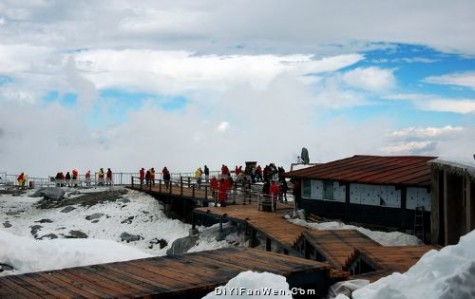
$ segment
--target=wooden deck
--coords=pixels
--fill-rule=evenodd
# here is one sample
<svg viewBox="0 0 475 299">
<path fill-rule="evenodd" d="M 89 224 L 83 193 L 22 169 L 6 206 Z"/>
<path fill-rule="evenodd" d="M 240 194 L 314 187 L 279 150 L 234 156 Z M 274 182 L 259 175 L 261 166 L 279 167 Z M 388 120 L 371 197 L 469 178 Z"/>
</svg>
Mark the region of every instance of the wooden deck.
<svg viewBox="0 0 475 299">
<path fill-rule="evenodd" d="M 278 203 L 276 212 L 267 212 L 259 211 L 257 203 L 251 203 L 253 204 L 239 205 L 229 205 L 225 207 L 210 207 L 196 208 L 193 212 L 206 215 L 213 215 L 216 217 L 225 217 L 234 220 L 248 223 L 253 229 L 283 246 L 288 249 L 292 248 L 299 237 L 303 232 L 310 229 L 301 226 L 292 224 L 284 218 L 284 214 L 293 209 L 293 206 L 280 203 Z"/>
<path fill-rule="evenodd" d="M 350 273 L 356 271 L 352 277 L 359 278 L 364 278 L 373 281 L 390 274 L 394 272 L 405 272 L 411 267 L 428 251 L 434 249 L 441 249 L 437 246 L 427 245 L 405 246 L 383 246 L 356 230 L 331 230 L 325 231 L 314 230 L 304 232 L 298 244 L 305 253 L 305 257 L 308 258 L 329 263 L 333 269 L 347 271 Z M 368 266 L 362 266 L 363 263 Z"/>
<path fill-rule="evenodd" d="M 0 298 L 116 298 L 120 297 L 147 298 L 200 298 L 218 286 L 224 285 L 232 278 L 241 272 L 249 270 L 261 272 L 270 272 L 285 276 L 291 287 L 307 287 L 303 284 L 319 283 L 323 292 L 329 283 L 328 279 L 329 265 L 305 259 L 268 252 L 256 249 L 242 248 L 227 248 L 217 250 L 165 257 L 152 258 L 66 269 L 11 276 L 0 277 Z"/>
</svg>

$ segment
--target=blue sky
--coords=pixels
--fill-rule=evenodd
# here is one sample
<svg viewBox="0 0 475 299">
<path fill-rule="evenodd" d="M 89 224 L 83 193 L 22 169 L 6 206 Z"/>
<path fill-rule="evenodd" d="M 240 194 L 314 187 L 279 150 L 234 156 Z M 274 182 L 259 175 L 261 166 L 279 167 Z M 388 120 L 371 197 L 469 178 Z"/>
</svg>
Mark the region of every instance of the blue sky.
<svg viewBox="0 0 475 299">
<path fill-rule="evenodd" d="M 303 146 L 308 147 L 313 162 L 323 162 L 358 154 L 395 155 L 432 155 L 465 161 L 470 160 L 475 150 L 475 44 L 471 32 L 475 25 L 475 4 L 471 1 L 403 1 L 393 4 L 367 0 L 356 3 L 312 1 L 246 1 L 175 1 L 171 2 L 141 1 L 140 5 L 131 1 L 71 2 L 26 0 L 21 2 L 2 0 L 0 4 L 0 105 L 0 171 L 24 171 L 41 175 L 71 168 L 92 169 L 109 166 L 120 171 L 134 171 L 143 167 L 161 168 L 166 165 L 177 171 L 192 171 L 203 163 L 217 169 L 223 164 L 243 164 L 247 160 L 256 160 L 263 164 L 273 162 L 287 168 L 295 161 Z"/>
</svg>

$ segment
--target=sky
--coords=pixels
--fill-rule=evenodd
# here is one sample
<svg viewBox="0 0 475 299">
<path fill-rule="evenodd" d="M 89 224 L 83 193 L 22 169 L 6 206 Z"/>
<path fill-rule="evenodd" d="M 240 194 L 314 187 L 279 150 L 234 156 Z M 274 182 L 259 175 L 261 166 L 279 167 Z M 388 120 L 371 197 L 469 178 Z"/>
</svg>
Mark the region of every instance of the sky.
<svg viewBox="0 0 475 299">
<path fill-rule="evenodd" d="M 251 160 L 263 165 L 273 162 L 288 170 L 305 146 L 309 150 L 310 162 L 326 162 L 359 154 L 378 155 L 427 155 L 471 162 L 475 149 L 475 12 L 475 2 L 470 0 L 442 1 L 319 1 L 309 0 L 151 1 L 111 1 L 0 0 L 0 171 L 44 177 L 76 168 L 82 173 L 89 169 L 110 168 L 114 171 L 131 172 L 144 168 L 167 166 L 171 172 L 191 172 L 205 164 L 216 171 L 223 163 L 233 167 Z"/>
</svg>

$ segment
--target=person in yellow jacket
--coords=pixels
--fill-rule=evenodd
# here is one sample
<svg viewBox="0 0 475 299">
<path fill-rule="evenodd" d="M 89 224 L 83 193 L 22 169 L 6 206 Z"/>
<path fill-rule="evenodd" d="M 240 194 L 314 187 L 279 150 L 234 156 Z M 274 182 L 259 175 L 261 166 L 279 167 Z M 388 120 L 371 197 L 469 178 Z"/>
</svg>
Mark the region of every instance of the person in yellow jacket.
<svg viewBox="0 0 475 299">
<path fill-rule="evenodd" d="M 98 174 L 98 185 L 102 185 L 100 186 L 104 185 L 104 174 L 105 176 L 104 169 L 102 168 L 100 168 Z"/>
<path fill-rule="evenodd" d="M 199 188 L 200 188 L 201 182 L 202 172 L 203 174 L 201 167 L 197 168 L 199 169 L 196 169 L 195 173 L 195 177 L 198 187 Z"/>
</svg>

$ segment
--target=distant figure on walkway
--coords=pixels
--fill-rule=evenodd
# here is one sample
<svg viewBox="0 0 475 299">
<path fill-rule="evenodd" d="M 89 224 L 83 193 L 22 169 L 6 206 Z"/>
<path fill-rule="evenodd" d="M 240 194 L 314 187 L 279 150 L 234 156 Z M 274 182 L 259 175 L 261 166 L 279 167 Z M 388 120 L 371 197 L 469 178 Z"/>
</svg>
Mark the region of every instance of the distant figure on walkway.
<svg viewBox="0 0 475 299">
<path fill-rule="evenodd" d="M 85 180 L 86 186 L 88 186 L 89 187 L 91 183 L 91 172 L 92 171 L 88 170 L 85 175 Z"/>
<path fill-rule="evenodd" d="M 66 185 L 69 187 L 71 187 L 71 176 L 69 170 L 66 174 L 65 178 L 66 182 Z"/>
<path fill-rule="evenodd" d="M 112 173 L 111 169 L 109 167 L 106 175 L 106 181 L 108 185 L 112 185 L 113 182 L 112 177 L 113 176 Z"/>
<path fill-rule="evenodd" d="M 209 181 L 209 169 L 206 164 L 205 166 L 204 164 L 204 169 L 205 181 L 206 185 Z"/>
<path fill-rule="evenodd" d="M 65 183 L 65 177 L 63 172 L 58 172 L 56 175 L 55 180 L 57 188 L 58 187 L 64 187 Z"/>
<path fill-rule="evenodd" d="M 169 189 L 170 185 L 171 176 L 169 171 L 166 166 L 162 169 L 162 175 L 165 183 L 166 189 Z"/>
<path fill-rule="evenodd" d="M 78 176 L 79 174 L 77 169 L 73 169 L 72 172 L 72 185 L 75 187 L 79 186 L 78 185 Z"/>
<path fill-rule="evenodd" d="M 213 199 L 216 200 L 218 198 L 217 193 L 218 193 L 219 183 L 216 177 L 214 175 L 210 181 L 210 188 L 212 195 Z"/>
<path fill-rule="evenodd" d="M 150 170 L 150 176 L 151 184 L 154 185 L 155 185 L 155 178 L 156 172 L 154 168 L 152 167 Z"/>
<path fill-rule="evenodd" d="M 202 172 L 203 174 L 201 167 L 200 167 L 196 169 L 195 173 L 195 177 L 197 184 L 198 188 L 202 187 L 201 186 L 201 182 Z"/>
<path fill-rule="evenodd" d="M 277 202 L 279 198 L 280 190 L 279 185 L 274 181 L 272 181 L 269 189 L 270 197 L 273 204 L 274 210 L 276 210 L 276 208 Z"/>
<path fill-rule="evenodd" d="M 150 184 L 150 179 L 151 177 L 150 170 L 147 170 L 145 176 L 146 185 L 149 186 Z"/>
<path fill-rule="evenodd" d="M 141 168 L 139 172 L 140 184 L 142 188 L 143 182 L 144 184 L 145 174 L 145 169 L 143 168 Z"/>
<path fill-rule="evenodd" d="M 100 168 L 98 174 L 98 183 L 97 185 L 103 186 L 104 184 L 104 174 L 105 176 L 104 169 L 102 168 Z"/>
<path fill-rule="evenodd" d="M 18 175 L 17 179 L 18 185 L 19 187 L 23 187 L 25 183 L 25 176 L 23 172 L 22 172 Z"/>
<path fill-rule="evenodd" d="M 228 181 L 223 178 L 222 177 L 219 183 L 219 196 L 220 206 L 222 207 L 226 207 L 226 203 L 228 187 Z"/>
<path fill-rule="evenodd" d="M 287 197 L 288 185 L 284 177 L 281 181 L 280 188 L 280 197 L 281 201 L 287 204 L 288 202 Z"/>
</svg>

